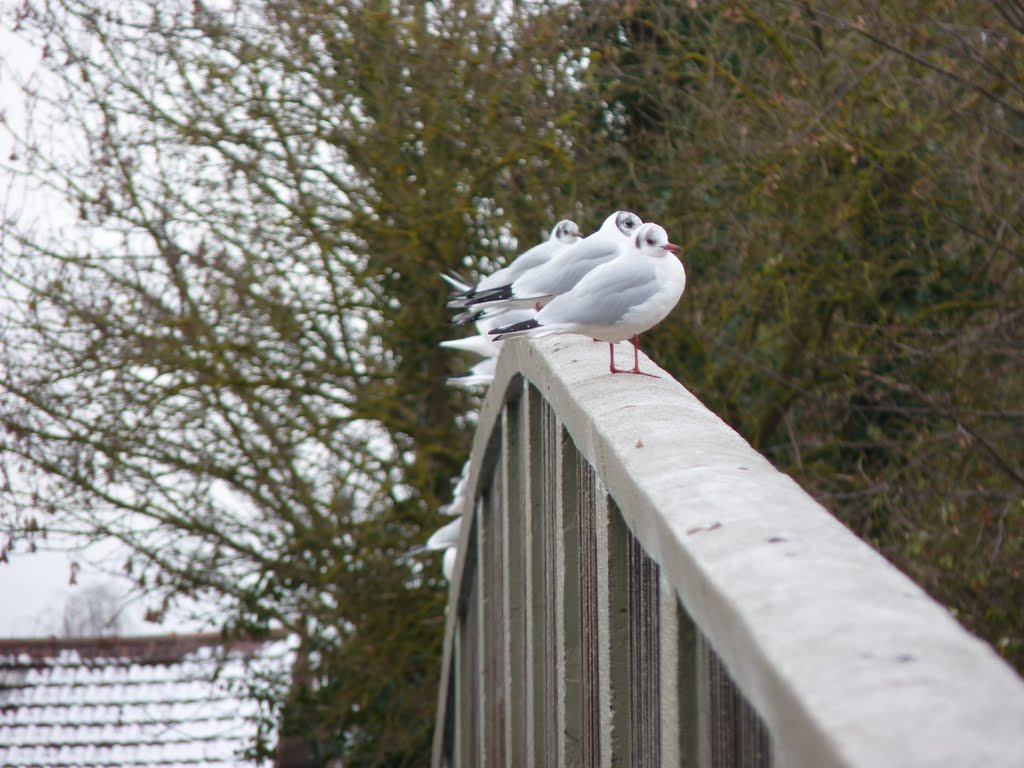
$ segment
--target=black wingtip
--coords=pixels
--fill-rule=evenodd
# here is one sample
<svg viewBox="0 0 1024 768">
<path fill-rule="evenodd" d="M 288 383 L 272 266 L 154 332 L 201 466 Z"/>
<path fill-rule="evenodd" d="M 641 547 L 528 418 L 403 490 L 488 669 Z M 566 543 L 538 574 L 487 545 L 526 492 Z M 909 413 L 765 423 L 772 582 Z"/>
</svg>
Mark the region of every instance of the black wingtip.
<svg viewBox="0 0 1024 768">
<path fill-rule="evenodd" d="M 461 326 L 475 322 L 483 317 L 485 313 L 482 309 L 475 311 L 467 311 L 455 316 L 452 320 L 453 325 Z"/>
<path fill-rule="evenodd" d="M 473 283 L 464 275 L 460 273 L 453 269 L 446 270 L 449 277 L 465 285 L 473 285 Z"/>
<path fill-rule="evenodd" d="M 472 306 L 477 304 L 504 300 L 512 298 L 512 284 L 507 285 L 479 292 L 466 302 L 466 306 Z"/>
<path fill-rule="evenodd" d="M 449 293 L 447 297 L 447 306 L 450 308 L 463 308 L 469 300 L 473 298 L 474 292 L 472 289 L 462 291 L 454 291 Z"/>
<path fill-rule="evenodd" d="M 500 338 L 503 335 L 529 330 L 540 327 L 541 323 L 535 319 L 530 319 L 506 326 L 490 330 L 489 334 L 494 335 Z"/>
</svg>

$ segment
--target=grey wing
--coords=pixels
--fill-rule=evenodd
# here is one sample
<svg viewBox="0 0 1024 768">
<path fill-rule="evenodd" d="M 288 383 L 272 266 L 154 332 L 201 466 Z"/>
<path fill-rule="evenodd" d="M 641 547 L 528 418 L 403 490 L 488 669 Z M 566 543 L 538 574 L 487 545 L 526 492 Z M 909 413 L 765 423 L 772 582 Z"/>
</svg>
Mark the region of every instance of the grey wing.
<svg viewBox="0 0 1024 768">
<path fill-rule="evenodd" d="M 614 257 L 618 249 L 618 244 L 605 238 L 596 238 L 592 240 L 586 239 L 564 249 L 544 264 L 522 275 L 515 283 L 515 290 L 518 295 L 528 296 L 567 292 L 587 270 Z"/>
<path fill-rule="evenodd" d="M 553 242 L 544 242 L 525 252 L 509 266 L 505 282 L 513 282 L 529 271 L 544 264 L 559 252 L 567 247 L 561 243 Z"/>
<path fill-rule="evenodd" d="M 615 258 L 617 254 L 617 249 L 608 249 L 604 251 L 595 251 L 588 258 L 575 260 L 562 271 L 554 288 L 553 292 L 558 294 L 570 291 L 591 271 Z"/>
<path fill-rule="evenodd" d="M 538 263 L 542 263 L 545 250 L 549 244 L 545 242 L 535 246 L 524 252 L 517 257 L 507 266 L 483 278 L 476 287 L 478 291 L 493 289 L 513 282 L 520 276 Z M 535 257 L 539 253 L 543 257 L 539 260 Z"/>
<path fill-rule="evenodd" d="M 606 325 L 618 322 L 632 309 L 648 300 L 657 293 L 660 287 L 653 270 L 629 268 L 638 266 L 634 260 L 627 264 L 608 263 L 589 273 L 569 292 L 553 299 L 537 316 L 544 325 L 551 325 L 565 323 L 584 325 Z"/>
</svg>

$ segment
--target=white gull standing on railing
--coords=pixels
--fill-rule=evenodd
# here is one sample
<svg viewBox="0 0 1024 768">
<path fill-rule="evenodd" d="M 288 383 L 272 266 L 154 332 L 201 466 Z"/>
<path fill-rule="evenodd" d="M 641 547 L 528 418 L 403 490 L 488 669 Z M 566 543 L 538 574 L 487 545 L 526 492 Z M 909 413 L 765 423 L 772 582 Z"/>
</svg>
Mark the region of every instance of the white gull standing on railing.
<svg viewBox="0 0 1024 768">
<path fill-rule="evenodd" d="M 408 551 L 401 559 L 406 560 L 426 552 L 443 550 L 442 571 L 450 582 L 456 557 L 463 516 L 466 509 L 466 501 L 467 485 L 472 463 L 467 459 L 453 490 L 451 502 L 439 508 L 440 514 L 457 516 L 456 518 L 433 533 L 424 544 Z"/>
<path fill-rule="evenodd" d="M 563 219 L 554 225 L 547 240 L 532 247 L 515 258 L 509 265 L 486 276 L 473 287 L 457 276 L 442 274 L 441 277 L 456 290 L 449 297 L 448 306 L 455 308 L 464 307 L 480 293 L 511 283 L 527 272 L 546 263 L 552 258 L 576 242 L 581 237 L 578 226 L 573 220 Z"/>
<path fill-rule="evenodd" d="M 468 321 L 480 318 L 477 310 L 498 311 L 519 307 L 539 308 L 558 295 L 567 292 L 590 271 L 616 257 L 622 244 L 629 241 L 643 222 L 634 213 L 619 211 L 610 215 L 597 231 L 562 251 L 544 264 L 528 271 L 513 282 L 484 291 L 480 291 L 460 305 L 466 307 L 467 311 L 455 319 Z"/>
<path fill-rule="evenodd" d="M 493 381 L 497 364 L 497 357 L 492 355 L 484 358 L 472 366 L 467 373 L 459 376 L 451 376 L 446 379 L 446 384 L 466 389 L 489 386 Z"/>
<path fill-rule="evenodd" d="M 436 531 L 430 536 L 425 544 L 415 548 L 406 554 L 410 556 L 429 551 L 437 551 L 444 550 L 457 545 L 459 539 L 463 517 L 460 515 Z"/>
<path fill-rule="evenodd" d="M 426 552 L 443 551 L 442 570 L 446 578 L 450 581 L 460 535 L 463 517 L 460 515 L 436 531 L 430 536 L 425 544 L 414 548 L 406 553 L 402 559 L 407 559 Z"/>
<path fill-rule="evenodd" d="M 620 248 L 615 258 L 590 271 L 569 291 L 554 298 L 538 312 L 535 318 L 493 329 L 489 333 L 499 340 L 517 336 L 542 336 L 556 334 L 579 334 L 610 343 L 610 373 L 630 372 L 640 374 L 638 355 L 638 335 L 664 319 L 680 300 L 685 287 L 685 270 L 676 255 L 680 249 L 669 241 L 666 231 L 658 224 L 643 224 L 632 239 Z M 632 338 L 634 347 L 634 368 L 630 371 L 616 369 L 614 358 L 614 343 Z"/>
<path fill-rule="evenodd" d="M 534 309 L 511 309 L 476 321 L 478 334 L 458 339 L 447 340 L 440 343 L 441 347 L 463 351 L 479 355 L 484 358 L 473 366 L 465 375 L 449 377 L 446 382 L 451 385 L 466 388 L 489 385 L 493 379 L 498 355 L 501 346 L 489 332 L 493 327 L 515 323 L 532 318 L 535 314 Z"/>
<path fill-rule="evenodd" d="M 439 342 L 441 347 L 469 352 L 485 357 L 497 356 L 500 351 L 500 346 L 488 332 L 499 325 L 507 325 L 532 318 L 535 314 L 535 309 L 512 309 L 487 317 L 482 317 L 476 321 L 477 335 Z"/>
</svg>

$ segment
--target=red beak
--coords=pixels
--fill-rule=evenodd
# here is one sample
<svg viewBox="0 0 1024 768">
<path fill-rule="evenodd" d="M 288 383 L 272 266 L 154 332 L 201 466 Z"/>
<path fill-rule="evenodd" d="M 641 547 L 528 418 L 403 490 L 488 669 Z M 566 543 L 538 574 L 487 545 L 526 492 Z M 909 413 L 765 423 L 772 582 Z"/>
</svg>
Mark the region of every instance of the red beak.
<svg viewBox="0 0 1024 768">
<path fill-rule="evenodd" d="M 672 252 L 674 254 L 678 254 L 681 250 L 680 246 L 670 243 L 663 246 L 664 250 Z"/>
</svg>

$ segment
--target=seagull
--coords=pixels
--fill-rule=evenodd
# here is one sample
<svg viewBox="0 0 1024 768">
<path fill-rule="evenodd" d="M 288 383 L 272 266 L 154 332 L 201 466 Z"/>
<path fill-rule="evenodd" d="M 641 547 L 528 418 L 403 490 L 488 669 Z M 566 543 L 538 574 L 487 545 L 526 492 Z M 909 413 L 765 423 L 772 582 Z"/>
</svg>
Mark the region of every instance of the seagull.
<svg viewBox="0 0 1024 768">
<path fill-rule="evenodd" d="M 467 389 L 482 386 L 489 386 L 493 381 L 496 370 L 497 357 L 489 356 L 476 363 L 465 375 L 448 377 L 445 382 L 451 386 L 455 386 Z"/>
<path fill-rule="evenodd" d="M 512 282 L 479 292 L 465 301 L 464 307 L 490 310 L 523 307 L 541 308 L 555 296 L 568 292 L 590 271 L 616 257 L 622 244 L 628 242 L 642 224 L 640 218 L 628 211 L 617 211 L 606 218 L 599 230 L 562 251 L 547 262 L 527 272 Z M 477 315 L 468 312 L 455 318 L 455 322 L 477 319 Z"/>
<path fill-rule="evenodd" d="M 464 338 L 448 340 L 440 342 L 441 347 L 474 353 L 484 358 L 478 362 L 464 375 L 448 377 L 445 382 L 449 385 L 469 389 L 488 386 L 493 382 L 500 345 L 488 332 L 498 325 L 506 325 L 532 318 L 535 314 L 534 310 L 513 309 L 501 312 L 489 318 L 480 319 L 476 323 L 478 334 Z"/>
<path fill-rule="evenodd" d="M 455 563 L 458 551 L 457 545 L 461 526 L 462 518 L 459 517 L 440 529 L 432 535 L 426 544 L 411 550 L 405 555 L 405 559 L 429 551 L 443 551 L 442 562 L 442 572 L 447 581 L 452 582 Z"/>
<path fill-rule="evenodd" d="M 454 569 L 458 552 L 458 548 L 453 546 L 445 549 L 442 561 L 442 572 L 449 584 L 453 581 Z"/>
<path fill-rule="evenodd" d="M 490 336 L 485 332 L 472 336 L 456 339 L 447 340 L 440 342 L 440 346 L 444 348 L 460 350 L 478 355 L 482 357 L 494 357 L 498 352 L 493 337 Z"/>
<path fill-rule="evenodd" d="M 489 331 L 499 325 L 507 325 L 532 318 L 536 314 L 534 309 L 513 309 L 500 312 L 488 317 L 477 320 L 476 325 L 478 334 L 458 339 L 451 339 L 440 342 L 440 347 L 464 351 L 476 354 L 482 357 L 496 357 L 500 351 L 500 346 L 493 337 L 489 335 Z"/>
<path fill-rule="evenodd" d="M 644 224 L 637 231 L 635 236 L 620 248 L 616 257 L 589 272 L 568 292 L 555 297 L 531 319 L 493 329 L 489 333 L 499 340 L 517 336 L 541 336 L 567 333 L 585 335 L 610 344 L 610 373 L 645 374 L 639 369 L 638 336 L 664 319 L 680 299 L 685 287 L 685 270 L 676 255 L 681 249 L 670 242 L 664 228 L 656 224 Z M 634 347 L 634 367 L 631 371 L 615 368 L 614 343 L 630 338 Z"/>
<path fill-rule="evenodd" d="M 457 547 L 459 539 L 463 517 L 460 515 L 436 531 L 430 536 L 425 544 L 412 548 L 403 555 L 401 560 L 407 560 L 423 553 L 446 550 L 450 548 Z"/>
<path fill-rule="evenodd" d="M 442 568 L 446 577 L 450 582 L 460 536 L 466 499 L 466 488 L 471 467 L 471 460 L 466 460 L 454 489 L 452 501 L 437 510 L 443 514 L 457 516 L 453 520 L 434 532 L 428 539 L 426 543 L 410 550 L 400 557 L 400 561 L 406 561 L 425 552 L 444 551 Z"/>
<path fill-rule="evenodd" d="M 443 526 L 432 534 L 424 545 L 416 550 L 417 552 L 428 551 L 438 551 L 457 546 L 459 539 L 463 517 L 461 515 L 450 522 Z"/>
<path fill-rule="evenodd" d="M 440 277 L 451 287 L 457 292 L 467 292 L 472 290 L 475 286 L 468 279 L 454 270 L 449 270 L 444 273 L 440 273 Z"/>
<path fill-rule="evenodd" d="M 442 514 L 452 516 L 461 515 L 466 501 L 466 489 L 468 482 L 471 469 L 471 461 L 467 460 L 463 466 L 452 493 L 452 501 L 437 510 Z"/>
<path fill-rule="evenodd" d="M 456 291 L 449 296 L 448 306 L 455 308 L 465 307 L 467 302 L 480 293 L 512 282 L 526 272 L 545 263 L 559 253 L 578 241 L 581 236 L 578 225 L 572 220 L 565 219 L 557 222 L 551 231 L 548 240 L 534 246 L 521 254 L 507 266 L 483 278 L 474 287 L 458 275 L 441 275 Z"/>
</svg>

